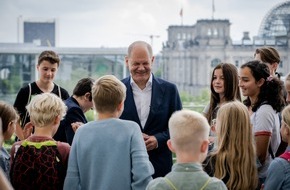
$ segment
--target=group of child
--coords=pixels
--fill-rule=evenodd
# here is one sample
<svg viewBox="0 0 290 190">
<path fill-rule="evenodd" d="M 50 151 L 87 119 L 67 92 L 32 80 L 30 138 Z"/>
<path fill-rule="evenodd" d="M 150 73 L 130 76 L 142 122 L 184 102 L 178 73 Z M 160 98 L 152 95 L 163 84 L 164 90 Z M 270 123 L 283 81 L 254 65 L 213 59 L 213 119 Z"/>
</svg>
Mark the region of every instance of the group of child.
<svg viewBox="0 0 290 190">
<path fill-rule="evenodd" d="M 88 109 L 93 105 L 98 115 L 98 119 L 87 123 L 78 129 L 73 138 L 72 145 L 63 142 L 55 141 L 53 137 L 58 130 L 61 121 L 66 113 L 67 108 L 62 99 L 62 95 L 67 96 L 64 90 L 52 82 L 58 65 L 52 66 L 46 63 L 52 61 L 51 52 L 44 52 L 40 58 L 46 57 L 39 62 L 38 67 L 43 76 L 40 80 L 35 82 L 39 92 L 32 98 L 28 96 L 28 101 L 23 105 L 27 111 L 20 112 L 21 118 L 28 113 L 30 120 L 22 119 L 23 127 L 30 130 L 27 134 L 21 130 L 16 133 L 21 141 L 14 142 L 10 155 L 2 145 L 0 157 L 0 189 L 7 189 L 41 189 L 165 189 L 255 189 L 260 188 L 259 183 L 260 169 L 258 164 L 264 164 L 260 144 L 261 138 L 268 137 L 268 132 L 259 137 L 259 131 L 253 135 L 259 123 L 256 119 L 261 111 L 256 111 L 264 105 L 277 111 L 281 110 L 282 103 L 277 106 L 276 98 L 264 102 L 265 88 L 280 83 L 275 79 L 271 78 L 266 65 L 256 61 L 248 62 L 242 66 L 239 75 L 236 68 L 230 64 L 219 64 L 213 71 L 211 88 L 212 92 L 211 102 L 205 110 L 203 115 L 194 111 L 185 110 L 177 111 L 172 115 L 169 121 L 169 127 L 170 139 L 167 144 L 169 148 L 176 156 L 176 163 L 172 166 L 172 171 L 163 177 L 152 179 L 154 170 L 150 162 L 139 126 L 135 122 L 118 119 L 124 108 L 124 101 L 126 97 L 126 88 L 122 82 L 112 75 L 108 75 L 101 77 L 92 84 L 91 91 L 85 93 L 89 102 Z M 262 188 L 269 189 L 290 188 L 289 172 L 290 148 L 290 106 L 286 106 L 281 115 L 281 132 L 282 140 L 288 142 L 288 148 L 279 158 L 275 158 L 267 169 L 268 173 L 267 178 Z M 8 141 L 16 130 L 20 119 L 16 110 L 13 106 L 0 101 L 1 130 L 0 141 L 3 146 L 2 138 Z M 215 147 L 209 153 L 209 135 L 211 130 L 210 123 L 215 119 L 214 134 Z M 242 90 L 242 94 L 248 98 L 242 104 L 240 95 L 239 86 Z M 31 87 L 27 87 L 26 92 L 31 91 Z M 275 122 L 276 113 L 272 113 Z M 267 140 L 267 144 L 274 143 Z M 276 105 L 272 105 L 274 99 Z"/>
<path fill-rule="evenodd" d="M 220 179 L 209 177 L 203 170 L 201 164 L 208 154 L 208 144 L 209 126 L 205 117 L 197 112 L 185 110 L 179 111 L 173 114 L 169 122 L 169 128 L 171 139 L 168 143 L 169 148 L 176 153 L 177 162 L 173 167 L 173 171 L 164 178 L 152 181 L 153 168 L 149 160 L 141 132 L 135 122 L 118 119 L 123 110 L 126 89 L 123 83 L 113 76 L 109 75 L 98 79 L 92 87 L 92 97 L 95 108 L 98 113 L 98 120 L 87 123 L 77 131 L 71 149 L 68 144 L 54 141 L 52 137 L 56 132 L 60 122 L 65 113 L 65 105 L 59 97 L 51 93 L 44 93 L 34 96 L 27 108 L 34 131 L 33 135 L 24 140 L 14 143 L 11 150 L 11 156 L 10 181 L 15 189 L 76 189 L 80 187 L 84 189 L 146 189 L 154 189 L 169 186 L 181 189 L 185 186 L 189 188 L 210 189 L 227 189 Z M 14 132 L 18 117 L 13 107 L 1 101 L 1 117 L 8 119 L 3 121 L 3 135 L 8 140 Z M 50 151 L 51 156 L 47 156 L 47 151 Z M 58 161 L 64 166 L 61 168 Z"/>
</svg>

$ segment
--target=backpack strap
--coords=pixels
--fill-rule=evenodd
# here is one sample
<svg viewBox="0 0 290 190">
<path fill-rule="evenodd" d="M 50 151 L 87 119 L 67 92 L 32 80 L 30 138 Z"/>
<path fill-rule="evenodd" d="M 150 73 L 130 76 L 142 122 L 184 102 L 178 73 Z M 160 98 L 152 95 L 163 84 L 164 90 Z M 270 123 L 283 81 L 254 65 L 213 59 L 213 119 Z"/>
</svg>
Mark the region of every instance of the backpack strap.
<svg viewBox="0 0 290 190">
<path fill-rule="evenodd" d="M 174 190 L 178 190 L 177 189 L 173 184 L 168 178 L 164 177 L 165 182 Z M 212 179 L 209 177 L 207 181 L 205 183 L 201 188 L 200 190 L 204 190 L 210 181 Z"/>
<path fill-rule="evenodd" d="M 29 88 L 29 94 L 26 106 L 29 104 L 31 96 L 32 91 L 31 87 L 31 83 L 28 84 Z M 26 123 L 26 120 L 28 116 L 28 111 L 26 110 L 25 116 L 23 121 L 22 122 L 21 126 L 22 128 L 23 129 Z"/>
<path fill-rule="evenodd" d="M 271 139 L 270 141 L 268 151 L 271 156 L 272 159 L 275 159 L 273 158 L 277 157 L 277 155 L 275 156 L 273 151 L 271 147 Z M 281 112 L 278 112 L 279 122 L 279 124 L 280 128 L 278 129 L 281 129 L 282 123 L 281 124 L 282 120 Z M 277 151 L 283 142 L 281 141 L 279 145 Z M 277 153 L 278 152 L 274 153 L 277 154 Z M 281 133 L 280 136 L 281 138 Z"/>
<path fill-rule="evenodd" d="M 273 151 L 271 147 L 271 140 L 269 146 L 268 151 L 271 156 L 272 159 L 276 158 L 275 157 Z"/>
<path fill-rule="evenodd" d="M 284 152 L 284 153 L 279 156 L 279 157 L 284 159 L 288 161 L 289 163 L 290 161 L 290 152 Z"/>
<path fill-rule="evenodd" d="M 204 190 L 208 184 L 210 182 L 211 178 L 208 178 L 208 179 L 205 183 L 201 188 L 200 190 Z"/>
<path fill-rule="evenodd" d="M 178 190 L 177 189 L 173 184 L 168 178 L 164 177 L 165 182 L 174 190 Z"/>
<path fill-rule="evenodd" d="M 62 99 L 60 86 L 58 85 L 57 84 L 58 87 L 59 97 Z"/>
</svg>

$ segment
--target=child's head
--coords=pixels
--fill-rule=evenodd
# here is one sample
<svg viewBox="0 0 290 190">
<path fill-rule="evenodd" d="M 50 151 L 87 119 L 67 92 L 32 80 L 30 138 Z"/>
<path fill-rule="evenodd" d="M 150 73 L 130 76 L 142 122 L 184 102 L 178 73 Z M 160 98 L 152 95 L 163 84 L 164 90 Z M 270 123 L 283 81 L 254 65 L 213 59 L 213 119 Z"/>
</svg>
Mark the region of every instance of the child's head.
<svg viewBox="0 0 290 190">
<path fill-rule="evenodd" d="M 9 140 L 15 131 L 17 122 L 18 122 L 19 117 L 17 113 L 17 112 L 13 106 L 9 104 L 2 101 L 0 101 L 0 116 L 2 119 L 2 131 L 4 139 L 5 140 Z"/>
<path fill-rule="evenodd" d="M 87 112 L 89 110 L 93 108 L 92 95 L 92 87 L 94 83 L 94 80 L 88 77 L 89 78 L 84 78 L 80 79 L 73 90 L 73 97 L 76 98 L 79 104 L 83 111 L 83 112 Z"/>
<path fill-rule="evenodd" d="M 51 64 L 57 64 L 57 67 L 59 67 L 60 61 L 60 59 L 58 55 L 53 51 L 52 51 L 46 50 L 48 51 L 43 51 L 39 56 L 38 61 L 38 65 L 39 65 L 44 61 L 46 61 L 50 63 Z"/>
<path fill-rule="evenodd" d="M 250 61 L 242 65 L 239 74 L 240 80 L 239 85 L 241 88 L 243 95 L 249 97 L 243 102 L 247 107 L 252 106 L 252 111 L 254 112 L 260 107 L 262 103 L 267 101 L 267 104 L 271 105 L 275 111 L 280 112 L 285 103 L 282 91 L 283 85 L 281 81 L 275 77 L 271 76 L 268 66 L 266 64 L 256 60 L 253 61 Z M 251 102 L 251 99 L 256 101 Z"/>
<path fill-rule="evenodd" d="M 41 53 L 38 60 L 37 68 L 39 76 L 39 81 L 43 82 L 44 83 L 52 83 L 57 73 L 60 62 L 60 60 L 58 56 L 55 52 L 51 51 L 45 51 Z"/>
<path fill-rule="evenodd" d="M 240 90 L 238 84 L 238 72 L 236 66 L 232 64 L 228 63 L 219 63 L 214 69 L 212 74 L 211 83 L 211 91 L 215 99 L 219 100 L 221 94 L 223 95 L 226 101 L 229 101 L 237 99 L 239 100 L 241 99 Z M 216 81 L 220 81 L 219 85 Z"/>
<path fill-rule="evenodd" d="M 285 107 L 282 112 L 282 119 L 281 132 L 281 136 L 283 141 L 288 143 L 288 142 L 290 139 L 290 105 L 289 105 Z"/>
<path fill-rule="evenodd" d="M 65 115 L 66 111 L 66 107 L 63 101 L 59 97 L 54 94 L 50 93 L 43 93 L 37 95 L 33 97 L 31 101 L 26 107 L 30 116 L 31 123 L 36 127 L 40 128 L 42 127 L 54 125 L 58 126 L 57 122 L 59 123 L 63 116 Z"/>
<path fill-rule="evenodd" d="M 273 75 L 274 76 L 280 62 L 280 57 L 278 52 L 275 48 L 271 47 L 267 46 L 269 47 L 263 47 L 256 49 L 254 56 L 256 60 L 258 60 L 267 64 L 270 70 L 271 75 Z"/>
<path fill-rule="evenodd" d="M 80 79 L 73 90 L 73 95 L 80 97 L 86 95 L 84 96 L 88 96 L 89 100 L 92 101 L 92 96 L 91 94 L 92 88 L 94 81 L 93 79 L 89 78 L 84 78 Z"/>
<path fill-rule="evenodd" d="M 247 107 L 242 103 L 238 101 L 234 101 L 225 104 L 221 106 L 218 112 L 217 117 L 216 129 L 217 133 L 217 149 L 214 153 L 215 156 L 216 154 L 215 171 L 214 175 L 218 178 L 222 178 L 229 173 L 231 173 L 230 177 L 226 184 L 229 189 L 254 189 L 248 187 L 256 187 L 257 172 L 256 163 L 255 145 L 254 141 L 253 130 L 250 122 L 250 118 Z"/>
<path fill-rule="evenodd" d="M 169 120 L 169 127 L 170 139 L 168 142 L 170 150 L 172 146 L 172 151 L 176 152 L 177 155 L 180 152 L 185 152 L 198 154 L 201 153 L 207 153 L 208 147 L 209 130 L 210 128 L 208 123 L 205 117 L 201 114 L 197 112 L 188 110 L 180 110 L 182 111 L 177 111 L 173 113 Z M 206 152 L 201 152 L 201 148 L 202 144 L 204 147 Z"/>
<path fill-rule="evenodd" d="M 92 88 L 92 93 L 94 105 L 98 113 L 113 113 L 117 111 L 120 111 L 119 115 L 120 114 L 121 114 L 123 110 L 123 101 L 125 100 L 126 96 L 126 88 L 124 84 L 118 79 L 115 76 L 111 75 L 106 75 L 104 76 L 99 78 L 94 84 Z"/>
<path fill-rule="evenodd" d="M 250 118 L 247 107 L 242 103 L 238 101 L 234 101 L 225 104 L 221 106 L 217 114 L 216 129 L 217 134 L 218 138 L 218 147 L 229 150 L 233 145 L 234 144 L 240 146 L 249 142 L 252 142 L 252 129 L 250 121 Z"/>
</svg>

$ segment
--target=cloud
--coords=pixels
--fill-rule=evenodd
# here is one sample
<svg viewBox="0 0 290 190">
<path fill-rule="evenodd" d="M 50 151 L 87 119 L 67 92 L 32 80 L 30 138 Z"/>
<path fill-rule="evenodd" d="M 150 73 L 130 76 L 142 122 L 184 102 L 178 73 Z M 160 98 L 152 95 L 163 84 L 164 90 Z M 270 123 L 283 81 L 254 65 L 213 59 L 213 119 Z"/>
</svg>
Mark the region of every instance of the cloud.
<svg viewBox="0 0 290 190">
<path fill-rule="evenodd" d="M 154 48 L 155 52 L 160 50 L 163 42 L 167 41 L 167 30 L 170 25 L 181 25 L 181 20 L 179 13 L 182 6 L 183 10 L 183 25 L 194 25 L 198 19 L 211 19 L 212 15 L 212 1 L 182 0 L 150 0 L 144 1 L 128 0 L 124 1 L 112 0 L 43 0 L 39 1 L 31 0 L 0 0 L 0 42 L 17 42 L 17 18 L 21 15 L 25 18 L 57 18 L 59 22 L 60 45 L 68 47 L 98 47 L 102 46 L 109 47 L 125 47 L 135 40 L 143 40 L 151 43 L 150 35 L 161 36 L 158 38 L 153 38 Z M 251 36 L 258 34 L 259 26 L 265 14 L 275 5 L 284 0 L 257 0 L 253 1 L 227 0 L 215 0 L 215 7 L 214 18 L 219 19 L 229 19 L 231 23 L 231 33 L 232 39 L 237 40 L 241 39 L 243 31 L 249 31 Z"/>
</svg>

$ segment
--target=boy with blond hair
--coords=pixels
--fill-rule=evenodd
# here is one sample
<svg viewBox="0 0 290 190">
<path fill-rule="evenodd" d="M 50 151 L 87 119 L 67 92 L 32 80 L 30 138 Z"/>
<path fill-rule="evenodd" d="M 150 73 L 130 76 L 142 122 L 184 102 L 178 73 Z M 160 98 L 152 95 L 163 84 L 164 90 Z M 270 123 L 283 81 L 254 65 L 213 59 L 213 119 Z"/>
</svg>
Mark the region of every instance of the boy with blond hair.
<svg viewBox="0 0 290 190">
<path fill-rule="evenodd" d="M 11 152 L 11 169 L 10 174 L 12 186 L 16 189 L 62 189 L 63 186 L 70 148 L 69 144 L 61 142 L 57 142 L 52 138 L 57 130 L 61 120 L 65 114 L 66 110 L 66 106 L 60 98 L 54 94 L 50 93 L 43 93 L 33 97 L 31 101 L 26 108 L 29 113 L 31 122 L 35 129 L 34 134 L 29 137 L 25 140 L 14 143 Z"/>
<path fill-rule="evenodd" d="M 112 75 L 107 75 L 98 79 L 92 87 L 92 97 L 95 108 L 98 114 L 98 119 L 84 125 L 76 131 L 72 145 L 64 188 L 65 190 L 78 189 L 94 190 L 97 189 L 122 189 L 126 190 L 131 189 L 139 190 L 144 190 L 148 184 L 154 171 L 153 167 L 150 163 L 146 149 L 140 129 L 137 123 L 119 119 L 119 117 L 123 111 L 126 94 L 126 88 L 124 84 Z"/>
<path fill-rule="evenodd" d="M 157 189 L 162 190 L 181 189 L 185 190 L 198 189 L 208 190 L 212 189 L 219 190 L 227 189 L 224 183 L 217 178 L 208 176 L 203 170 L 201 163 L 205 160 L 208 151 L 209 137 L 209 131 L 210 127 L 205 117 L 198 112 L 187 110 L 182 110 L 173 113 L 169 121 L 169 128 L 170 138 L 167 143 L 170 150 L 176 154 L 176 162 L 173 166 L 171 172 L 164 177 L 157 178 L 150 182 L 146 189 L 149 190 Z"/>
</svg>

